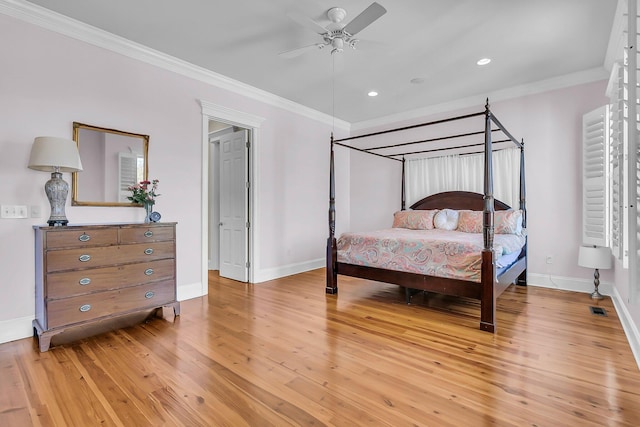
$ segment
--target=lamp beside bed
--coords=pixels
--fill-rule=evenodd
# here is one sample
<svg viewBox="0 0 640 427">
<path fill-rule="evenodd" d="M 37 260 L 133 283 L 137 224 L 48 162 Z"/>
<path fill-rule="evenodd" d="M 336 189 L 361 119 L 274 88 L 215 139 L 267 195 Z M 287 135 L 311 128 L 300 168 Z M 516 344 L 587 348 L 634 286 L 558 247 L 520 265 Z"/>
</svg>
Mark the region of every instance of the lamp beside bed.
<svg viewBox="0 0 640 427">
<path fill-rule="evenodd" d="M 591 295 L 591 299 L 600 300 L 604 298 L 602 294 L 600 294 L 598 289 L 600 281 L 599 280 L 599 269 L 609 269 L 613 266 L 611 261 L 612 255 L 610 250 L 608 247 L 604 247 L 590 246 L 592 247 L 581 246 L 579 249 L 578 264 L 583 267 L 595 269 L 594 274 L 594 286 L 595 290 Z"/>
</svg>

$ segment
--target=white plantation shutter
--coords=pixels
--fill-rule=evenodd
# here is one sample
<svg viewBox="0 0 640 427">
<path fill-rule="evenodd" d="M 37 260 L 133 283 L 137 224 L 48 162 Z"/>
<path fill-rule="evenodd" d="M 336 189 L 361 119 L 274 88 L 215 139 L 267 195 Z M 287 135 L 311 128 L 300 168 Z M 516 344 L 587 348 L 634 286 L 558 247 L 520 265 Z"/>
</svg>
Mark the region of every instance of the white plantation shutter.
<svg viewBox="0 0 640 427">
<path fill-rule="evenodd" d="M 131 195 L 131 191 L 128 190 L 128 187 L 136 184 L 143 180 L 143 158 L 140 154 L 124 152 L 120 152 L 118 155 L 118 202 L 128 202 L 130 201 L 126 198 Z"/>
<path fill-rule="evenodd" d="M 612 252 L 621 262 L 615 266 L 617 276 L 619 268 L 628 269 L 629 298 L 627 302 L 636 303 L 640 301 L 640 218 L 638 208 L 640 190 L 639 133 L 640 92 L 639 53 L 640 35 L 638 28 L 640 21 L 638 0 L 618 1 L 611 41 L 617 39 L 615 53 L 611 59 L 618 61 L 613 63 L 607 94 L 611 102 L 611 139 L 610 160 L 611 210 L 611 244 Z"/>
<path fill-rule="evenodd" d="M 625 203 L 624 184 L 625 180 L 624 169 L 624 147 L 628 116 L 627 99 L 624 75 L 625 71 L 621 64 L 617 62 L 613 65 L 608 93 L 611 102 L 610 109 L 610 171 L 611 177 L 610 181 L 611 219 L 611 247 L 613 255 L 621 261 L 624 255 L 624 231 Z"/>
<path fill-rule="evenodd" d="M 607 183 L 609 164 L 608 158 L 609 146 L 609 107 L 608 105 L 583 115 L 583 228 L 583 244 L 601 246 L 608 246 L 609 217 L 608 212 L 609 196 Z"/>
<path fill-rule="evenodd" d="M 640 79 L 638 72 L 639 61 L 638 56 L 638 44 L 640 37 L 638 30 L 638 0 L 628 0 L 627 5 L 627 45 L 625 51 L 626 59 L 625 63 L 626 73 L 625 78 L 628 90 L 628 113 L 625 160 L 626 167 L 625 174 L 625 187 L 626 197 L 625 204 L 626 228 L 625 233 L 627 240 L 624 244 L 623 264 L 629 267 L 629 276 L 630 300 L 637 303 L 640 299 L 640 285 L 639 281 L 640 273 L 640 220 L 638 208 L 639 196 L 638 190 L 640 186 L 639 179 L 640 170 L 638 160 L 639 118 L 640 107 L 638 102 L 639 94 L 638 83 Z"/>
</svg>

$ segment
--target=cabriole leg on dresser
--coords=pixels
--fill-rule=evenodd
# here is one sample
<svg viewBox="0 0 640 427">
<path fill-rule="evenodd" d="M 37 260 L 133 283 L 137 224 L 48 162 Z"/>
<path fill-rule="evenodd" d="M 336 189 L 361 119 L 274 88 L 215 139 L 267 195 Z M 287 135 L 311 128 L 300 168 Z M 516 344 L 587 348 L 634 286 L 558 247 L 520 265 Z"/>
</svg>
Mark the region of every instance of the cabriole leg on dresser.
<svg viewBox="0 0 640 427">
<path fill-rule="evenodd" d="M 180 315 L 180 302 L 175 302 L 164 306 L 157 309 L 156 316 L 162 318 L 166 320 L 174 320 L 176 316 Z"/>
<path fill-rule="evenodd" d="M 176 302 L 172 304 L 172 305 L 174 312 L 175 316 L 179 316 L 180 314 L 180 303 L 178 302 Z"/>
<path fill-rule="evenodd" d="M 51 339 L 51 335 L 46 333 L 44 334 L 39 336 L 38 339 L 40 352 L 46 352 L 49 350 L 50 346 Z"/>
</svg>

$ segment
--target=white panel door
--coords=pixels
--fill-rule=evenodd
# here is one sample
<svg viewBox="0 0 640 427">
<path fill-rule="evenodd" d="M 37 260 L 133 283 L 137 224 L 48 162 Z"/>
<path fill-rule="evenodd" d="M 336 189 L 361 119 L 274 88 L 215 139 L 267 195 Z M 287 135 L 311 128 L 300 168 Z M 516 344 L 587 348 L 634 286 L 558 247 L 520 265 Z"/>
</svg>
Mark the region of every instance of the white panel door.
<svg viewBox="0 0 640 427">
<path fill-rule="evenodd" d="M 247 145 L 249 133 L 245 130 L 222 136 L 220 143 L 220 276 L 244 282 L 248 282 L 248 166 Z"/>
</svg>

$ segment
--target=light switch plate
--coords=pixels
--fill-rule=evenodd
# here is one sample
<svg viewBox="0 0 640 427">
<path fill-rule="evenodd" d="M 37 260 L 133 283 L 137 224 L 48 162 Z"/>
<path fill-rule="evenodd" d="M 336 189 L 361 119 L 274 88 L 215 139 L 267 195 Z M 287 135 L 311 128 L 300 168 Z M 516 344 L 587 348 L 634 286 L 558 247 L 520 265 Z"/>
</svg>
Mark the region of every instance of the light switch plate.
<svg viewBox="0 0 640 427">
<path fill-rule="evenodd" d="M 9 219 L 10 218 L 28 218 L 28 207 L 25 205 L 0 205 L 0 217 Z"/>
</svg>

